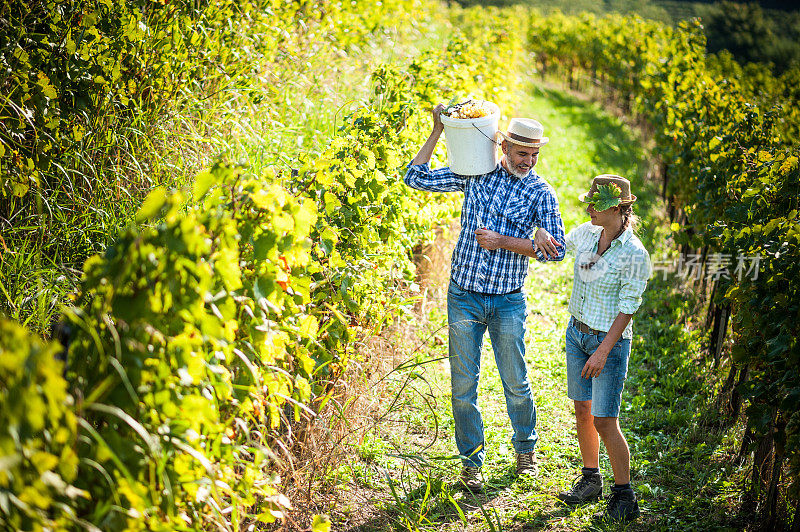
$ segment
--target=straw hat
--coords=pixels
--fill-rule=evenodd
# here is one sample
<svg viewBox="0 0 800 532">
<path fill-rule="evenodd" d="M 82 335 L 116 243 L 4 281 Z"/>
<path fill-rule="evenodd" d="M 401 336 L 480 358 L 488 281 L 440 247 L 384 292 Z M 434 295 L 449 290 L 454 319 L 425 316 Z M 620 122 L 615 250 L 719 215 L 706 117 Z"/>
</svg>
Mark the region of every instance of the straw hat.
<svg viewBox="0 0 800 532">
<path fill-rule="evenodd" d="M 636 196 L 630 194 L 630 183 L 628 179 L 617 175 L 609 174 L 602 174 L 593 178 L 589 191 L 579 195 L 580 202 L 592 203 L 586 200 L 587 197 L 591 197 L 597 192 L 600 185 L 614 184 L 621 190 L 620 197 L 620 205 L 632 204 L 637 200 Z"/>
<path fill-rule="evenodd" d="M 528 147 L 538 147 L 543 146 L 549 142 L 549 137 L 543 137 L 543 128 L 542 124 L 535 120 L 527 118 L 512 118 L 507 129 L 507 133 L 500 131 L 497 132 L 507 141 L 516 144 Z"/>
</svg>

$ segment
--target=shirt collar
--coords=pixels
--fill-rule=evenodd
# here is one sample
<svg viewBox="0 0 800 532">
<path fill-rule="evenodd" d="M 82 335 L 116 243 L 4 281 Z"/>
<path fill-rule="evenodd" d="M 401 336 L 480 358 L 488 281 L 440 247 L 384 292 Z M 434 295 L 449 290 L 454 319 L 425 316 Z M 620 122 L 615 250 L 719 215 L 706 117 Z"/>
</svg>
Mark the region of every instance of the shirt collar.
<svg viewBox="0 0 800 532">
<path fill-rule="evenodd" d="M 618 238 L 619 242 L 623 245 L 628 242 L 633 235 L 633 231 L 629 225 Z"/>
<path fill-rule="evenodd" d="M 627 243 L 633 235 L 633 231 L 629 225 L 622 233 L 622 234 L 613 241 L 612 240 L 611 246 L 619 245 L 623 245 Z M 600 236 L 602 232 L 602 226 L 597 226 L 589 222 L 590 230 L 594 234 L 595 240 L 599 240 Z M 615 244 L 615 242 L 619 242 L 619 244 Z"/>
</svg>

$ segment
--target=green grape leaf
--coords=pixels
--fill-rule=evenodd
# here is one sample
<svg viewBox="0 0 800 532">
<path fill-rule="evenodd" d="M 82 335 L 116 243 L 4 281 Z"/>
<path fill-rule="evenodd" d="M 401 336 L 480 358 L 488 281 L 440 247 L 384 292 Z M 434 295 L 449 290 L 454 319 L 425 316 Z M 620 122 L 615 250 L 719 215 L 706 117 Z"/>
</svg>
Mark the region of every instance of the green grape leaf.
<svg viewBox="0 0 800 532">
<path fill-rule="evenodd" d="M 136 222 L 141 223 L 152 220 L 158 215 L 167 201 L 167 193 L 163 186 L 158 186 L 149 193 L 136 215 Z"/>
<path fill-rule="evenodd" d="M 302 337 L 316 339 L 319 328 L 318 320 L 313 316 L 307 315 L 300 319 L 299 326 L 299 330 Z"/>
<path fill-rule="evenodd" d="M 314 515 L 312 523 L 312 532 L 329 532 L 331 528 L 331 522 L 329 517 L 325 515 Z"/>
<path fill-rule="evenodd" d="M 455 102 L 459 99 L 457 94 L 453 96 L 453 97 L 448 103 L 442 112 L 443 114 L 448 115 L 455 106 Z"/>
<path fill-rule="evenodd" d="M 600 185 L 597 191 L 593 195 L 585 197 L 583 201 L 587 203 L 593 203 L 596 211 L 603 211 L 607 209 L 618 205 L 622 202 L 620 200 L 621 188 L 615 184 L 611 183 L 604 185 Z"/>
<path fill-rule="evenodd" d="M 215 184 L 216 176 L 211 171 L 205 171 L 200 173 L 195 177 L 195 181 L 193 189 L 193 199 L 198 200 L 203 197 L 208 190 Z"/>
</svg>

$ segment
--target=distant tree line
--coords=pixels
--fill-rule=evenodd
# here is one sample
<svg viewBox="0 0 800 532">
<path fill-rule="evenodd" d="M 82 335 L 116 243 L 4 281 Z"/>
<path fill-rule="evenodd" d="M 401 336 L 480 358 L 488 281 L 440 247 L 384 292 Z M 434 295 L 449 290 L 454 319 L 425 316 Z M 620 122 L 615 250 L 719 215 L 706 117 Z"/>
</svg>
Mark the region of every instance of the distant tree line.
<svg viewBox="0 0 800 532">
<path fill-rule="evenodd" d="M 777 0 L 763 0 L 759 2 L 741 3 L 727 1 L 713 2 L 670 0 L 458 0 L 452 2 L 463 6 L 478 5 L 488 5 L 505 6 L 517 4 L 529 5 L 547 13 L 557 9 L 566 14 L 575 14 L 583 11 L 599 14 L 610 13 L 637 14 L 643 17 L 673 24 L 682 19 L 696 16 L 701 18 L 705 30 L 708 51 L 716 53 L 727 49 L 738 63 L 761 63 L 767 65 L 774 73 L 779 74 L 794 66 L 800 66 L 800 10 L 794 2 Z"/>
<path fill-rule="evenodd" d="M 766 11 L 756 3 L 741 4 L 724 1 L 708 7 L 707 15 L 702 18 L 707 39 L 707 48 L 710 52 L 729 51 L 739 63 L 757 62 L 764 63 L 771 63 L 775 72 L 780 73 L 793 66 L 800 65 L 800 11 L 782 12 L 768 16 Z"/>
</svg>

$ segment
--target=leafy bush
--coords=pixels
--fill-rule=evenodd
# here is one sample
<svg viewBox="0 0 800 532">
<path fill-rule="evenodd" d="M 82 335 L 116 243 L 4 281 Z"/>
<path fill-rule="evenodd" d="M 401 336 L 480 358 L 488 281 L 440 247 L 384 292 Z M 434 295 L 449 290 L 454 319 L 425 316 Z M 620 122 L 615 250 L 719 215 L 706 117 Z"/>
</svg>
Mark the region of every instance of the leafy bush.
<svg viewBox="0 0 800 532">
<path fill-rule="evenodd" d="M 307 236 L 317 217 L 314 204 L 293 199 L 277 184 L 270 185 L 233 167 L 218 166 L 198 177 L 194 191 L 195 205 L 183 210 L 183 196 L 158 190 L 149 195 L 138 215 L 141 222 L 165 220 L 152 228 L 128 230 L 101 256 L 86 261 L 84 287 L 91 304 L 75 311 L 73 319 L 78 331 L 71 345 L 69 378 L 81 399 L 77 405 L 87 422 L 87 453 L 97 452 L 98 469 L 81 476 L 82 485 L 92 496 L 87 512 L 93 514 L 92 521 L 109 528 L 175 526 L 179 524 L 229 519 L 236 528 L 243 522 L 240 510 L 260 500 L 275 517 L 282 508 L 273 485 L 261 481 L 271 453 L 269 449 L 286 404 L 304 406 L 310 397 L 314 362 L 308 355 L 307 344 L 316 340 L 318 320 L 302 311 L 309 300 L 308 283 L 296 275 L 309 261 Z M 113 506 L 105 503 L 113 492 L 119 500 Z M 236 510 L 227 517 L 221 511 L 229 504 Z"/>
<path fill-rule="evenodd" d="M 203 2 L 179 1 L 15 0 L 4 3 L 0 48 L 0 212 L 0 311 L 45 335 L 79 284 L 82 264 L 91 254 L 100 253 L 133 218 L 145 195 L 156 186 L 182 186 L 226 149 L 232 161 L 250 149 L 252 159 L 293 164 L 297 128 L 291 121 L 307 122 L 306 144 L 324 145 L 321 131 L 329 128 L 319 115 L 334 114 L 309 102 L 327 81 L 326 70 L 334 60 L 344 62 L 351 52 L 355 63 L 366 40 L 377 49 L 364 54 L 363 63 L 371 61 L 383 41 L 418 30 L 417 18 L 435 11 L 418 0 L 391 0 L 376 4 L 327 1 L 282 2 L 273 0 Z"/>
<path fill-rule="evenodd" d="M 0 526 L 5 529 L 16 530 L 66 529 L 77 522 L 75 512 L 69 510 L 86 497 L 86 493 L 74 485 L 77 481 L 78 457 L 75 451 L 77 436 L 77 421 L 73 409 L 72 397 L 67 393 L 67 383 L 62 376 L 63 364 L 54 358 L 61 350 L 58 344 L 46 343 L 13 322 L 0 318 L 0 439 Z"/>
<path fill-rule="evenodd" d="M 74 331 L 69 348 L 67 379 L 76 402 L 78 434 L 73 446 L 82 460 L 73 479 L 76 492 L 86 496 L 63 507 L 64 512 L 102 529 L 200 529 L 225 523 L 237 529 L 255 521 L 269 523 L 286 516 L 293 504 L 280 490 L 278 473 L 292 461 L 295 433 L 309 426 L 335 395 L 363 327 L 376 333 L 401 304 L 398 291 L 414 281 L 413 247 L 430 236 L 431 227 L 455 211 L 454 204 L 405 188 L 399 176 L 431 123 L 427 108 L 456 91 L 511 102 L 517 81 L 504 66 L 523 57 L 523 44 L 498 23 L 491 32 L 480 25 L 503 19 L 499 11 L 473 10 L 459 13 L 460 30 L 443 51 L 429 51 L 404 66 L 388 64 L 376 68 L 372 100 L 347 117 L 338 133 L 318 156 L 301 160 L 296 174 L 269 167 L 256 169 L 220 162 L 197 176 L 191 193 L 155 188 L 145 199 L 132 225 L 84 265 L 82 285 L 66 317 Z M 373 31 L 378 10 L 367 9 L 356 18 L 338 4 L 330 4 L 332 21 L 348 18 L 343 35 Z M 297 3 L 297 12 L 313 10 L 313 4 Z"/>
</svg>

